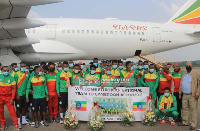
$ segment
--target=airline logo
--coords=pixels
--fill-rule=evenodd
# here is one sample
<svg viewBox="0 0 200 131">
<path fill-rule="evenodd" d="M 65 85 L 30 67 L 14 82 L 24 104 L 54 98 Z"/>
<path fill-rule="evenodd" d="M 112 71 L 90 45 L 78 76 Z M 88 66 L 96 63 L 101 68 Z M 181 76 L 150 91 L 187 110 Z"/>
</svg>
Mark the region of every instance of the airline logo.
<svg viewBox="0 0 200 131">
<path fill-rule="evenodd" d="M 173 22 L 183 24 L 200 24 L 200 0 L 197 0 L 197 1 L 193 3 L 190 7 L 177 17 L 171 21 Z"/>
</svg>

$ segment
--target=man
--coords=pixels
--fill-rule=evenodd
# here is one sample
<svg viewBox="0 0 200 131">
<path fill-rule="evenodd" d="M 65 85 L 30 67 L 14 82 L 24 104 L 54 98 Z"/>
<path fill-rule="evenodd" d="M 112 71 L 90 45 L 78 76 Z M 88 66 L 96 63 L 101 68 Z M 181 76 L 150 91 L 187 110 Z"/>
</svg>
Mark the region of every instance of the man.
<svg viewBox="0 0 200 131">
<path fill-rule="evenodd" d="M 83 77 L 87 74 L 89 73 L 85 70 L 84 71 L 85 65 L 85 63 L 79 62 L 78 65 L 80 65 L 80 68 L 83 75 Z"/>
<path fill-rule="evenodd" d="M 181 122 L 179 121 L 181 121 L 181 116 L 182 112 L 181 114 L 182 104 L 182 99 L 179 99 L 179 90 L 181 78 L 182 75 L 185 71 L 181 69 L 178 63 L 174 63 L 173 68 L 174 68 L 174 72 L 172 74 L 174 82 L 174 93 L 173 93 L 177 100 L 177 110 L 179 114 L 178 119 L 177 117 L 177 121 Z"/>
<path fill-rule="evenodd" d="M 111 66 L 107 66 L 106 71 L 106 75 L 105 73 L 102 77 L 101 84 L 101 88 L 108 87 L 113 87 L 115 90 L 117 86 L 117 81 L 115 75 L 112 75 L 111 72 Z"/>
<path fill-rule="evenodd" d="M 167 64 L 169 68 L 170 74 L 172 74 L 173 73 L 172 68 L 173 67 L 172 63 L 167 63 Z"/>
<path fill-rule="evenodd" d="M 138 66 L 137 64 L 138 68 L 134 71 L 136 71 L 137 81 L 137 85 L 135 86 L 139 87 L 143 87 L 144 86 L 141 81 L 142 81 L 141 77 L 142 77 L 144 73 L 143 67 L 143 63 L 140 59 L 138 62 Z"/>
<path fill-rule="evenodd" d="M 0 130 L 5 130 L 5 125 L 4 110 L 4 105 L 6 104 L 7 107 L 13 121 L 14 127 L 15 125 L 15 130 L 20 131 L 18 123 L 17 118 L 14 107 L 14 102 L 16 90 L 16 83 L 14 79 L 10 74 L 9 76 L 9 70 L 8 66 L 4 66 L 3 68 L 2 66 L 2 73 L 4 74 L 0 74 L 0 121 L 1 125 Z"/>
<path fill-rule="evenodd" d="M 13 78 L 15 74 L 18 70 L 18 68 L 17 63 L 12 63 L 11 66 L 12 72 L 11 70 L 10 74 Z"/>
<path fill-rule="evenodd" d="M 144 73 L 148 73 L 149 62 L 148 61 L 144 61 L 143 63 Z"/>
<path fill-rule="evenodd" d="M 108 63 L 108 61 L 107 60 L 103 60 L 102 63 L 103 74 L 106 74 L 106 70 Z"/>
<path fill-rule="evenodd" d="M 43 68 L 42 69 L 43 75 L 46 75 L 48 72 L 48 66 L 46 65 L 41 67 Z"/>
<path fill-rule="evenodd" d="M 88 86 L 100 86 L 101 79 L 99 74 L 96 73 L 96 66 L 95 65 L 91 65 L 90 68 L 90 72 L 89 73 L 85 75 L 84 80 L 85 78 L 85 85 Z"/>
<path fill-rule="evenodd" d="M 136 75 L 135 71 L 133 70 L 133 66 L 132 62 L 128 61 L 126 63 L 126 70 L 125 70 L 123 75 L 124 79 L 122 83 L 123 86 L 126 87 L 135 87 L 137 82 Z"/>
<path fill-rule="evenodd" d="M 96 74 L 99 74 L 100 76 L 100 78 L 103 74 L 103 69 L 99 66 L 98 65 L 98 58 L 94 58 L 93 60 L 93 64 L 96 68 L 96 72 L 95 70 Z M 88 68 L 88 72 L 90 72 L 90 68 Z"/>
<path fill-rule="evenodd" d="M 46 66 L 46 62 L 42 62 L 39 64 L 41 68 L 44 66 Z M 30 75 L 30 77 L 34 76 L 35 75 L 35 71 L 33 70 Z"/>
<path fill-rule="evenodd" d="M 155 71 L 158 76 L 159 74 L 161 69 L 160 65 L 156 64 L 155 65 Z"/>
<path fill-rule="evenodd" d="M 123 75 L 121 71 L 118 69 L 118 65 L 117 61 L 113 61 L 112 63 L 112 67 L 111 74 L 113 75 L 118 79 L 123 79 Z"/>
<path fill-rule="evenodd" d="M 71 60 L 69 60 L 69 70 L 72 74 L 74 70 L 74 62 Z"/>
<path fill-rule="evenodd" d="M 169 87 L 170 88 L 170 92 L 171 90 L 172 82 L 173 78 L 171 74 L 170 75 L 169 67 L 166 65 L 164 65 L 163 69 L 159 74 L 159 79 L 158 94 L 158 98 L 160 98 L 160 96 L 164 94 L 164 89 L 165 87 Z"/>
<path fill-rule="evenodd" d="M 60 61 L 57 66 L 57 71 L 54 72 L 57 74 L 61 71 L 62 71 L 62 63 Z"/>
<path fill-rule="evenodd" d="M 149 73 L 143 75 L 141 79 L 141 83 L 144 84 L 142 85 L 150 88 L 150 97 L 153 99 L 154 103 L 155 104 L 157 96 L 156 90 L 158 86 L 159 82 L 159 78 L 157 74 L 153 72 L 155 71 L 155 69 L 154 64 L 151 64 L 149 67 Z"/>
<path fill-rule="evenodd" d="M 29 78 L 30 74 L 28 73 L 30 72 L 26 73 L 26 63 L 22 62 L 20 64 L 20 70 L 17 72 L 16 72 L 14 77 L 16 82 L 17 82 L 17 89 L 16 96 L 16 100 L 15 104 L 17 111 L 16 110 L 18 121 L 19 126 L 20 130 L 22 128 L 21 124 L 21 120 L 20 119 L 22 115 L 22 125 L 24 125 L 28 123 L 26 120 L 27 103 L 26 102 L 26 93 L 27 85 Z"/>
<path fill-rule="evenodd" d="M 165 124 L 167 122 L 166 117 L 166 116 L 171 117 L 173 117 L 173 121 L 172 119 L 171 124 L 173 126 L 175 126 L 175 120 L 177 119 L 178 115 L 177 108 L 177 104 L 176 97 L 170 93 L 170 89 L 171 90 L 169 87 L 165 87 L 164 90 L 164 95 L 162 95 L 159 99 L 159 101 L 157 105 L 158 109 L 155 110 L 156 115 L 160 117 L 162 119 L 160 123 L 161 124 Z"/>
<path fill-rule="evenodd" d="M 57 94 L 59 98 L 59 102 L 60 110 L 59 108 L 60 116 L 60 123 L 63 124 L 63 108 L 68 109 L 68 88 L 70 85 L 74 86 L 73 78 L 73 74 L 69 71 L 68 64 L 69 63 L 65 61 L 64 63 L 63 61 L 63 68 L 62 72 L 61 72 L 57 75 L 56 82 L 56 86 Z"/>
<path fill-rule="evenodd" d="M 80 84 L 83 85 L 84 84 L 83 81 L 83 73 L 81 72 L 80 65 L 76 64 L 75 66 L 74 64 L 74 72 L 73 79 L 75 86 L 80 86 Z"/>
<path fill-rule="evenodd" d="M 181 81 L 179 91 L 179 96 L 180 100 L 182 98 L 182 122 L 179 126 L 188 126 L 190 123 L 190 130 L 194 130 L 196 128 L 197 124 L 197 106 L 199 97 L 200 87 L 200 78 L 199 73 L 193 70 L 193 66 L 191 62 L 188 62 L 186 65 L 186 69 L 187 71 L 183 73 L 181 77 Z M 190 121 L 188 121 L 189 115 L 190 117 Z M 183 99 L 182 97 L 181 95 L 182 95 L 183 93 Z"/>
<path fill-rule="evenodd" d="M 58 97 L 56 89 L 56 77 L 55 68 L 55 64 L 51 62 L 49 62 L 48 66 L 48 70 L 49 69 L 47 74 L 45 75 L 46 79 L 46 82 L 49 95 L 48 105 L 49 113 L 49 120 L 50 118 L 49 122 L 52 123 L 53 121 L 53 117 L 54 119 L 57 123 L 59 123 L 59 119 L 57 118 L 58 114 Z"/>
<path fill-rule="evenodd" d="M 44 76 L 42 74 L 42 68 L 40 66 L 36 66 L 34 72 L 35 70 L 35 75 L 32 76 L 29 80 L 27 85 L 26 96 L 26 101 L 28 104 L 29 100 L 29 95 L 31 87 L 32 85 L 33 91 L 33 105 L 32 109 L 34 113 L 35 127 L 36 128 L 40 127 L 39 126 L 38 115 L 39 108 L 40 108 L 40 112 L 42 112 L 42 114 L 39 114 L 43 116 L 43 124 L 44 126 L 48 126 L 48 124 L 45 119 L 46 115 L 46 100 L 48 100 L 48 90 L 46 84 L 46 80 Z"/>
</svg>

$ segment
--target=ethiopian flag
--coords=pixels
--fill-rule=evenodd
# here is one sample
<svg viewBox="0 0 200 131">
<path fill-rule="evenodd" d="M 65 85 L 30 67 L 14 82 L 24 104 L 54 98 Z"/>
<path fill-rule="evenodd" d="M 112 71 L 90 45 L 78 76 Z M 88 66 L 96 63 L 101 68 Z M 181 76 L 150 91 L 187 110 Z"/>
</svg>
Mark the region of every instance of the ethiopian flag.
<svg viewBox="0 0 200 131">
<path fill-rule="evenodd" d="M 87 101 L 75 101 L 76 105 L 76 110 L 82 111 L 86 111 L 87 109 Z"/>
<path fill-rule="evenodd" d="M 147 107 L 146 102 L 134 102 L 133 105 L 133 111 L 145 111 Z"/>
</svg>

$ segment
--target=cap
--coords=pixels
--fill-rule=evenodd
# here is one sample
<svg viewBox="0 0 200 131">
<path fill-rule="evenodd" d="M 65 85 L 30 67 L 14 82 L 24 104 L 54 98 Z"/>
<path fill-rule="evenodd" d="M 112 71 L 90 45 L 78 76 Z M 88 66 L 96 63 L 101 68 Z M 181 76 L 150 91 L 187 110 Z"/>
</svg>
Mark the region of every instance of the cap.
<svg viewBox="0 0 200 131">
<path fill-rule="evenodd" d="M 83 63 L 81 62 L 77 63 L 80 65 L 83 65 Z"/>
<path fill-rule="evenodd" d="M 107 63 L 109 61 L 105 60 L 102 60 L 102 63 Z"/>
</svg>

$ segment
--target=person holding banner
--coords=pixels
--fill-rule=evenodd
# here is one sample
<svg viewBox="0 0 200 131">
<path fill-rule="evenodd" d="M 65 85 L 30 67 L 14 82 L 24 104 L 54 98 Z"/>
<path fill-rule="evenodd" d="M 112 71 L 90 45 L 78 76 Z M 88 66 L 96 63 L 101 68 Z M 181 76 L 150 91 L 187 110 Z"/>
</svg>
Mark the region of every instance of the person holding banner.
<svg viewBox="0 0 200 131">
<path fill-rule="evenodd" d="M 117 61 L 113 61 L 112 63 L 112 67 L 111 74 L 114 75 L 117 80 L 116 82 L 119 82 L 117 84 L 119 85 L 121 80 L 123 79 L 123 74 L 122 73 L 118 68 L 118 66 Z"/>
<path fill-rule="evenodd" d="M 173 126 L 175 126 L 175 121 L 177 118 L 179 113 L 177 111 L 177 101 L 175 96 L 170 93 L 170 89 L 171 90 L 169 87 L 165 87 L 164 90 L 164 95 L 162 95 L 159 99 L 159 101 L 157 105 L 158 109 L 155 110 L 156 115 L 160 117 L 162 119 L 160 123 L 161 124 L 165 124 L 167 122 L 166 117 L 166 116 L 171 117 L 173 117 L 173 121 L 172 119 L 171 124 Z"/>
<path fill-rule="evenodd" d="M 137 82 L 136 76 L 136 72 L 134 71 L 132 62 L 128 61 L 126 63 L 126 70 L 125 70 L 123 75 L 124 77 L 123 82 L 122 80 L 122 85 L 125 87 L 135 87 Z"/>
<path fill-rule="evenodd" d="M 89 73 L 85 70 L 84 69 L 85 63 L 79 62 L 78 65 L 80 65 L 80 68 L 83 75 L 83 77 L 87 74 Z"/>
<path fill-rule="evenodd" d="M 96 67 L 95 72 L 97 75 L 98 73 L 100 77 L 100 79 L 103 74 L 103 70 L 98 64 L 98 58 L 94 58 L 93 61 L 93 65 Z M 91 71 L 91 68 L 90 67 L 87 69 L 88 73 L 92 72 Z"/>
<path fill-rule="evenodd" d="M 144 73 L 143 67 L 143 63 L 140 59 L 138 63 L 138 68 L 136 69 L 137 83 L 137 87 L 143 87 L 142 81 L 141 77 L 142 77 Z"/>
<path fill-rule="evenodd" d="M 99 74 L 96 73 L 96 66 L 95 65 L 91 65 L 90 68 L 90 72 L 89 73 L 85 75 L 84 80 L 85 78 L 85 86 L 100 86 L 101 79 Z"/>
<path fill-rule="evenodd" d="M 101 88 L 108 87 L 113 87 L 115 90 L 117 86 L 117 81 L 115 75 L 112 75 L 111 72 L 111 66 L 107 66 L 106 71 L 106 75 L 105 73 L 102 77 L 101 84 Z"/>
<path fill-rule="evenodd" d="M 84 81 L 83 80 L 83 74 L 80 69 L 80 67 L 77 63 L 75 66 L 74 64 L 74 72 L 73 79 L 75 86 L 80 86 L 80 80 Z"/>
<path fill-rule="evenodd" d="M 26 124 L 28 124 L 28 122 L 26 120 L 26 112 L 27 108 L 26 97 L 26 93 L 27 85 L 29 78 L 30 75 L 28 71 L 26 74 L 25 70 L 26 72 L 26 64 L 23 62 L 21 62 L 20 65 L 20 69 L 19 71 L 15 73 L 14 77 L 16 82 L 17 82 L 17 87 L 16 96 L 15 105 L 17 110 L 16 112 L 18 119 L 19 128 L 21 129 L 22 126 L 21 125 L 21 121 L 20 119 L 22 114 L 22 125 Z"/>
<path fill-rule="evenodd" d="M 58 96 L 56 90 L 56 79 L 55 64 L 51 62 L 49 62 L 48 65 L 48 69 L 49 69 L 47 74 L 45 75 L 46 79 L 46 82 L 49 95 L 48 105 L 49 113 L 49 120 L 50 118 L 49 122 L 52 123 L 53 121 L 53 117 L 54 119 L 57 123 L 59 123 L 59 119 L 57 118 L 58 112 Z"/>
<path fill-rule="evenodd" d="M 63 69 L 56 77 L 56 86 L 57 94 L 59 98 L 59 102 L 60 110 L 59 109 L 60 115 L 60 123 L 63 124 L 63 108 L 66 108 L 67 111 L 68 107 L 68 88 L 70 85 L 74 86 L 73 78 L 73 74 L 69 71 L 68 64 L 69 63 L 65 61 L 64 63 L 63 61 Z"/>
<path fill-rule="evenodd" d="M 141 79 L 141 84 L 142 82 L 143 86 L 149 87 L 150 91 L 150 96 L 154 102 L 154 105 L 157 97 L 157 95 L 156 90 L 158 86 L 159 82 L 159 78 L 157 74 L 153 72 L 155 71 L 154 64 L 151 64 L 149 67 L 149 73 L 143 75 Z"/>
</svg>

